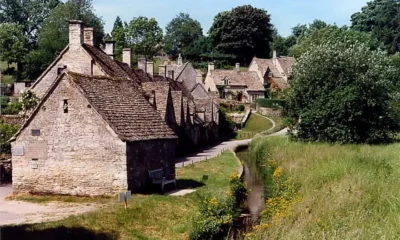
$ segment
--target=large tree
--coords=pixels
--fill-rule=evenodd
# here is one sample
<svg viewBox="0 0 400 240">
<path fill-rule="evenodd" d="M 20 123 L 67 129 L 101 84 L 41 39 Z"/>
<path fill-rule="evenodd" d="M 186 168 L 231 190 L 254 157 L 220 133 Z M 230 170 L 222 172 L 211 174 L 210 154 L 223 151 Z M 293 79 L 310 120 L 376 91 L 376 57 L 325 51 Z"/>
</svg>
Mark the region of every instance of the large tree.
<svg viewBox="0 0 400 240">
<path fill-rule="evenodd" d="M 115 54 L 117 59 L 120 60 L 121 60 L 122 52 L 124 47 L 125 48 L 127 46 L 126 39 L 126 30 L 122 21 L 118 15 L 115 21 L 113 29 L 111 33 L 112 37 L 112 39 L 116 42 L 115 47 Z"/>
<path fill-rule="evenodd" d="M 189 14 L 183 13 L 179 13 L 166 27 L 166 32 L 164 40 L 164 48 L 167 53 L 171 54 L 174 58 L 177 56 L 178 52 L 184 54 L 186 50 L 189 46 L 203 35 L 202 31 L 202 27 L 198 21 L 191 18 Z"/>
<path fill-rule="evenodd" d="M 69 20 L 82 20 L 86 25 L 94 28 L 94 36 L 95 44 L 99 46 L 102 42 L 104 37 L 104 24 L 100 17 L 95 15 L 91 0 L 70 0 L 64 3 L 60 3 L 56 8 L 51 11 L 50 15 L 45 22 L 38 41 L 38 49 L 29 53 L 26 58 L 26 66 L 27 76 L 31 79 L 33 79 L 41 73 L 55 57 L 68 43 L 68 24 Z"/>
<path fill-rule="evenodd" d="M 153 18 L 149 19 L 141 16 L 133 19 L 128 25 L 127 28 L 127 42 L 133 49 L 136 55 L 142 55 L 148 58 L 152 58 L 156 54 L 160 47 L 162 41 L 163 35 L 162 30 L 159 26 L 157 21 Z"/>
<path fill-rule="evenodd" d="M 352 23 L 352 28 L 356 30 L 369 32 L 381 42 L 390 55 L 396 52 L 400 52 L 400 0 L 373 0 L 375 1 L 368 2 L 366 6 L 362 8 L 361 12 L 356 13 L 352 15 L 351 19 Z"/>
<path fill-rule="evenodd" d="M 215 17 L 214 22 L 209 32 L 209 36 L 212 40 L 218 51 L 227 54 L 232 54 L 236 56 L 236 61 L 244 63 L 248 63 L 254 56 L 268 58 L 270 53 L 270 43 L 273 39 L 273 26 L 270 21 L 270 16 L 266 10 L 255 8 L 250 5 L 246 5 L 235 8 L 228 12 L 224 12 L 220 13 Z"/>
<path fill-rule="evenodd" d="M 42 29 L 44 22 L 50 14 L 51 10 L 55 8 L 60 2 L 59 0 L 0 0 L 0 23 L 13 23 L 17 24 L 21 26 L 21 30 L 29 39 L 29 45 L 35 44 L 38 38 L 41 29 Z"/>
<path fill-rule="evenodd" d="M 289 54 L 289 49 L 296 44 L 297 40 L 297 38 L 293 35 L 286 37 L 281 36 L 275 28 L 274 32 L 273 37 L 272 49 L 277 51 L 277 53 L 281 56 L 288 56 Z"/>
<path fill-rule="evenodd" d="M 22 29 L 23 27 L 14 23 L 0 23 L 0 58 L 2 61 L 6 61 L 10 64 L 11 63 L 16 63 L 19 68 L 21 63 L 28 51 L 27 46 L 28 38 L 23 34 Z"/>
<path fill-rule="evenodd" d="M 360 42 L 354 42 L 343 39 L 325 42 L 310 49 L 299 58 L 294 68 L 291 84 L 292 89 L 289 95 L 287 115 L 291 134 L 299 139 L 307 141 L 324 141 L 338 143 L 373 143 L 385 141 L 391 138 L 398 128 L 398 122 L 392 113 L 391 103 L 395 90 L 394 85 L 395 71 L 390 60 L 383 52 L 371 51 L 370 47 Z"/>
</svg>

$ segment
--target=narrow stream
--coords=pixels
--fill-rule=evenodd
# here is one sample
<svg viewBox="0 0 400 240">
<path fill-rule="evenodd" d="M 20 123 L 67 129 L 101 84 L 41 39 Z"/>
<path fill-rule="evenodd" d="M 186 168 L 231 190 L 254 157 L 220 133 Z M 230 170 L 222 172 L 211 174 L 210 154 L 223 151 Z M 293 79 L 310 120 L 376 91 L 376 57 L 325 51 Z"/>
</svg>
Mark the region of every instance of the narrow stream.
<svg viewBox="0 0 400 240">
<path fill-rule="evenodd" d="M 228 239 L 232 240 L 236 240 L 243 239 L 243 235 L 250 230 L 255 225 L 260 223 L 261 217 L 261 213 L 265 207 L 264 191 L 265 191 L 263 178 L 259 171 L 257 167 L 249 161 L 248 147 L 239 147 L 236 151 L 237 156 L 240 160 L 244 162 L 244 181 L 250 191 L 248 198 L 245 204 L 244 212 L 241 217 L 239 221 L 235 224 L 230 233 Z"/>
</svg>

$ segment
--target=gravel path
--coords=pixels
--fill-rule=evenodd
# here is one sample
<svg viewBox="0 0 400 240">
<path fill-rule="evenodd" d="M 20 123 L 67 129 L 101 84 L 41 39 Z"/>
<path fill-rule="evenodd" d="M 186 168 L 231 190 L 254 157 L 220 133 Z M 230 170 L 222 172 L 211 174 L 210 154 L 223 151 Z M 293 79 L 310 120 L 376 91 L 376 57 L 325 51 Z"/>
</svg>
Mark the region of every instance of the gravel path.
<svg viewBox="0 0 400 240">
<path fill-rule="evenodd" d="M 6 201 L 5 199 L 11 192 L 11 185 L 0 185 L 0 226 L 11 225 L 11 224 L 15 225 L 29 223 L 36 223 L 60 220 L 69 216 L 82 214 L 96 209 L 101 206 L 98 204 L 87 204 L 65 203 L 50 203 L 43 205 L 33 203 L 18 201 Z"/>
</svg>

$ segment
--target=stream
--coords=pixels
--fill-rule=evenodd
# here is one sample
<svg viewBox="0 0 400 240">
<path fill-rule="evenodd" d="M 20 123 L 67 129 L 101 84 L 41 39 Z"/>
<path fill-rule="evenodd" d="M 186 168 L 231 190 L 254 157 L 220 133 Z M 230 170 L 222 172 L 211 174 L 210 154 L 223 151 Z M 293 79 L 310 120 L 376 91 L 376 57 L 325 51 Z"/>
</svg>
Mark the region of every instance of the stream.
<svg viewBox="0 0 400 240">
<path fill-rule="evenodd" d="M 250 191 L 249 195 L 244 207 L 243 212 L 239 220 L 235 223 L 230 232 L 228 238 L 230 240 L 241 240 L 246 232 L 250 231 L 253 226 L 260 223 L 261 217 L 261 213 L 265 207 L 264 191 L 265 191 L 263 178 L 259 171 L 257 167 L 249 161 L 248 147 L 238 147 L 236 151 L 237 156 L 240 160 L 244 162 L 244 181 Z"/>
</svg>

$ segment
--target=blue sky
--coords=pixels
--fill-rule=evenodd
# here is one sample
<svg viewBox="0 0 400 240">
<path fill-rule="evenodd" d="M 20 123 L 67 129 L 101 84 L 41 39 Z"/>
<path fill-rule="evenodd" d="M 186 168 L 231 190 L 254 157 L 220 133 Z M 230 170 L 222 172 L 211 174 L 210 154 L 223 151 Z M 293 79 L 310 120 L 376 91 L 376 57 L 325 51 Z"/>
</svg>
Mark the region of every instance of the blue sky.
<svg viewBox="0 0 400 240">
<path fill-rule="evenodd" d="M 332 24 L 335 23 L 340 26 L 350 24 L 350 16 L 354 13 L 360 11 L 363 6 L 366 5 L 367 0 L 248 0 L 246 1 L 240 0 L 148 0 L 93 0 L 93 4 L 97 15 L 102 17 L 105 22 L 105 28 L 106 32 L 111 32 L 116 16 L 120 16 L 123 21 L 130 21 L 133 17 L 144 16 L 151 18 L 155 17 L 162 29 L 180 12 L 189 13 L 191 17 L 199 21 L 203 28 L 203 33 L 207 33 L 213 21 L 214 16 L 221 11 L 230 10 L 235 7 L 241 5 L 250 4 L 255 7 L 262 8 L 268 11 L 271 16 L 272 22 L 276 27 L 282 36 L 286 36 L 290 34 L 291 28 L 299 23 L 306 24 L 310 23 L 315 19 L 320 19 Z"/>
</svg>

